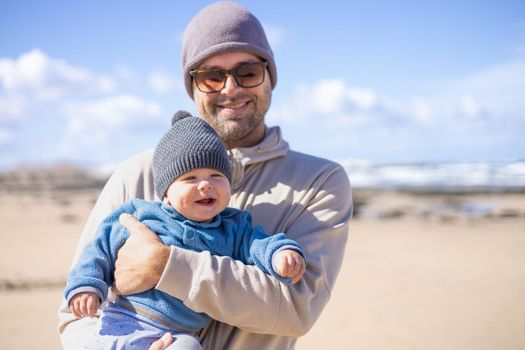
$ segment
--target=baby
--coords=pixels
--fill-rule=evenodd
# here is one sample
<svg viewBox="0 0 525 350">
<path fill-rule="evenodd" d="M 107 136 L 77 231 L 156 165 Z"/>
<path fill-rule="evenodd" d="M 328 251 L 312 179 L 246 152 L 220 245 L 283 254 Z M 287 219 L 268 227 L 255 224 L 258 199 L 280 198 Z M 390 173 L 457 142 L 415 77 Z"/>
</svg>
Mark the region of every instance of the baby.
<svg viewBox="0 0 525 350">
<path fill-rule="evenodd" d="M 283 233 L 268 236 L 259 225 L 253 228 L 249 212 L 227 208 L 231 194 L 230 184 L 232 173 L 226 149 L 216 132 L 204 121 L 180 110 L 173 118 L 171 128 L 161 139 L 154 152 L 153 167 L 155 190 L 161 201 L 155 202 L 136 199 L 126 202 L 103 221 L 98 228 L 95 239 L 86 246 L 78 262 L 70 272 L 64 294 L 70 309 L 77 318 L 88 316 L 93 317 L 108 295 L 108 289 L 114 281 L 113 274 L 118 249 L 130 235 L 119 222 L 119 216 L 124 213 L 132 214 L 156 233 L 164 244 L 173 245 L 200 252 L 205 251 L 215 255 L 228 256 L 248 264 L 254 264 L 264 272 L 273 276 L 284 283 L 296 283 L 301 279 L 305 268 L 304 254 L 300 246 Z M 155 289 L 128 296 L 118 296 L 102 308 L 97 330 L 82 344 L 87 349 L 146 349 L 166 332 L 172 333 L 175 340 L 168 349 L 201 349 L 197 333 L 209 323 L 210 317 L 206 314 L 195 312 L 184 305 L 182 301 Z"/>
</svg>

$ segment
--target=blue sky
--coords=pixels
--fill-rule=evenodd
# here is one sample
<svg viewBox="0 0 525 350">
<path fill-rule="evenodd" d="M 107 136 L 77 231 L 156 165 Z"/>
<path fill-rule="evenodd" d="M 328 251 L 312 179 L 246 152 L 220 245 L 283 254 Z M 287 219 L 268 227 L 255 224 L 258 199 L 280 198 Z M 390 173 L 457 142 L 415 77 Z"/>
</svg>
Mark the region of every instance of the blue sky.
<svg viewBox="0 0 525 350">
<path fill-rule="evenodd" d="M 256 14 L 266 29 L 276 57 L 278 80 L 267 121 L 269 125 L 280 125 L 293 149 L 337 160 L 362 160 L 374 163 L 497 161 L 524 159 L 525 150 L 525 1 L 319 1 L 254 1 L 238 1 Z M 26 1 L 0 0 L 0 170 L 26 164 L 46 164 L 58 162 L 73 162 L 87 164 L 114 164 L 134 153 L 153 146 L 169 126 L 170 115 L 180 108 L 195 112 L 192 102 L 182 88 L 180 56 L 182 31 L 193 15 L 211 1 Z"/>
</svg>

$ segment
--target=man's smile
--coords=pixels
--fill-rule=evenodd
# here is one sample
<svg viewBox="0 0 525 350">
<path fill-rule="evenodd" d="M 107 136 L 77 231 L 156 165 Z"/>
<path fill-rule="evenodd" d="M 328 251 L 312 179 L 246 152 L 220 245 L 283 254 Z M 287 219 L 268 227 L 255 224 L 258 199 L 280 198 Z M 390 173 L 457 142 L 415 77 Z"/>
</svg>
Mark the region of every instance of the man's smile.
<svg viewBox="0 0 525 350">
<path fill-rule="evenodd" d="M 218 103 L 217 106 L 224 111 L 234 112 L 238 112 L 241 111 L 250 104 L 251 100 L 246 100 L 244 101 L 237 102 L 231 103 Z"/>
</svg>

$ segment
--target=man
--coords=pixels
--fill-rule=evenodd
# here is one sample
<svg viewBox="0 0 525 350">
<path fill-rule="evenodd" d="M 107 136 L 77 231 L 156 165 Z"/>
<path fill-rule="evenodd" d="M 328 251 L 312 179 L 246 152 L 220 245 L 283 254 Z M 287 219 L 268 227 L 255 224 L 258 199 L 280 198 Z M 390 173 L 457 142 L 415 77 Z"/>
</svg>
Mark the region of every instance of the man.
<svg viewBox="0 0 525 350">
<path fill-rule="evenodd" d="M 351 191 L 346 173 L 338 164 L 290 150 L 278 127 L 266 128 L 264 117 L 270 105 L 272 91 L 277 79 L 276 68 L 272 52 L 260 22 L 241 5 L 230 2 L 219 2 L 202 9 L 187 26 L 184 36 L 182 62 L 186 90 L 195 103 L 200 116 L 216 130 L 227 147 L 233 165 L 231 207 L 250 211 L 256 225 L 262 225 L 267 233 L 284 232 L 303 247 L 307 264 L 303 279 L 295 285 L 287 286 L 266 275 L 256 268 L 231 259 L 162 245 L 154 234 L 131 218 L 122 218 L 123 224 L 133 233 L 118 254 L 115 277 L 118 292 L 127 295 L 155 288 L 182 300 L 190 309 L 208 314 L 214 320 L 200 336 L 203 349 L 292 349 L 298 336 L 304 335 L 313 325 L 328 301 L 341 265 L 347 238 L 348 225 L 352 212 Z M 83 246 L 91 239 L 100 220 L 123 202 L 133 198 L 155 199 L 151 170 L 152 150 L 132 157 L 120 165 L 108 181 L 88 220 L 77 248 L 76 261 Z M 61 321 L 59 328 L 65 349 L 72 349 L 80 345 L 96 321 L 87 317 L 75 321 L 64 303 L 59 313 Z M 171 341 L 169 336 L 153 345 L 151 349 L 163 349 Z"/>
</svg>

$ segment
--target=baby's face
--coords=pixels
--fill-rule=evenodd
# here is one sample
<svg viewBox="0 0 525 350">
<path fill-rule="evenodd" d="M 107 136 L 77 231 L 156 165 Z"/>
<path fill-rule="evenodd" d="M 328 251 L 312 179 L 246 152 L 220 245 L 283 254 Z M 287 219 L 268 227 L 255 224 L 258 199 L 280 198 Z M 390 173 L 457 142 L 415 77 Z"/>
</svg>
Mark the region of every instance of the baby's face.
<svg viewBox="0 0 525 350">
<path fill-rule="evenodd" d="M 163 202 L 173 207 L 181 214 L 190 220 L 202 222 L 210 220 L 227 207 L 231 196 L 231 191 L 229 182 L 225 175 L 215 169 L 199 168 L 186 173 L 180 176 L 169 186 Z"/>
</svg>

